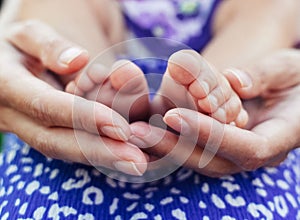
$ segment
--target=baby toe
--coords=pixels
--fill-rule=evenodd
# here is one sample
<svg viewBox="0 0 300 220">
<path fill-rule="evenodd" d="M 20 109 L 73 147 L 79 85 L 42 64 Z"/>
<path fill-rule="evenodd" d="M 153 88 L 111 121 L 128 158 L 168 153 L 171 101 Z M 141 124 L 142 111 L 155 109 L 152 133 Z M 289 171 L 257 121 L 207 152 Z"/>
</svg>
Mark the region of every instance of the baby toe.
<svg viewBox="0 0 300 220">
<path fill-rule="evenodd" d="M 223 123 L 229 123 L 235 121 L 235 120 L 238 116 L 241 110 L 242 106 L 240 99 L 237 96 L 233 95 L 229 100 L 224 103 L 222 107 L 225 111 L 226 115 L 226 121 Z"/>
<path fill-rule="evenodd" d="M 79 96 L 83 96 L 84 94 L 84 92 L 78 88 L 75 82 L 76 81 L 72 81 L 68 83 L 65 89 L 66 92 L 72 94 Z"/>
<path fill-rule="evenodd" d="M 203 80 L 195 80 L 195 81 L 191 83 L 188 89 L 192 96 L 196 99 L 204 99 L 211 91 L 215 86 L 215 84 L 212 84 Z"/>
<path fill-rule="evenodd" d="M 200 73 L 201 67 L 200 56 L 195 52 L 186 50 L 182 50 L 173 54 L 169 59 L 167 69 L 171 77 L 177 82 L 185 86 L 189 85 L 191 83 L 196 79 L 197 79 Z"/>
<path fill-rule="evenodd" d="M 89 91 L 95 87 L 95 84 L 90 77 L 86 72 L 84 72 L 78 76 L 75 80 L 75 85 L 76 83 L 77 88 L 84 92 L 88 92 Z"/>
<path fill-rule="evenodd" d="M 207 113 L 213 113 L 229 99 L 231 95 L 231 91 L 227 88 L 223 88 L 220 86 L 218 86 L 212 90 L 205 98 L 201 99 L 198 100 L 198 103 L 199 107 Z"/>
<path fill-rule="evenodd" d="M 213 94 L 209 94 L 209 95 L 202 99 L 199 99 L 198 101 L 198 105 L 201 111 L 203 111 L 205 113 L 211 113 L 215 112 L 218 108 L 219 106 L 219 102 L 217 98 Z"/>
<path fill-rule="evenodd" d="M 94 84 L 99 85 L 104 83 L 108 78 L 110 73 L 108 68 L 101 64 L 94 64 L 96 65 L 92 65 L 87 71 L 86 70 L 87 76 Z"/>
<path fill-rule="evenodd" d="M 136 94 L 146 90 L 147 88 L 147 84 L 146 80 L 142 71 L 138 66 L 131 62 L 127 60 L 120 60 L 115 63 L 112 69 L 112 71 L 110 77 L 110 81 L 113 88 L 118 91 L 123 93 Z"/>
<path fill-rule="evenodd" d="M 243 128 L 247 125 L 249 118 L 247 111 L 242 108 L 237 117 L 235 120 L 235 123 L 237 127 Z"/>
</svg>

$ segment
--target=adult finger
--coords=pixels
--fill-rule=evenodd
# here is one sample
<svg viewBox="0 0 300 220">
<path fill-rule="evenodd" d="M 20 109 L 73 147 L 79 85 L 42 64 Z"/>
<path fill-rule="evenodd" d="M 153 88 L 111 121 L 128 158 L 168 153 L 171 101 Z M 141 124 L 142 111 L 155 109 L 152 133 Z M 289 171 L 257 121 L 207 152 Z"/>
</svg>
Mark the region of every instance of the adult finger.
<svg viewBox="0 0 300 220">
<path fill-rule="evenodd" d="M 267 92 L 271 90 L 276 90 L 283 89 L 291 87 L 300 83 L 300 51 L 296 49 L 286 49 L 273 54 L 258 62 L 252 65 L 245 69 L 228 69 L 224 71 L 224 74 L 229 81 L 231 85 L 238 94 L 243 98 L 247 99 L 252 98 L 263 95 Z"/>
<path fill-rule="evenodd" d="M 66 74 L 75 72 L 79 70 L 88 63 L 88 52 L 84 49 L 78 45 L 69 41 L 63 37 L 59 35 L 56 31 L 41 22 L 33 20 L 22 22 L 13 25 L 8 33 L 7 39 L 16 47 L 21 50 L 25 53 L 30 55 L 38 59 L 42 62 L 44 66 L 55 72 L 59 74 Z"/>
<path fill-rule="evenodd" d="M 33 76 L 22 64 L 19 58 L 19 53 L 13 48 L 7 46 L 3 48 L 3 53 L 0 54 L 0 59 L 1 79 L 6 82 L 2 86 L 2 90 L 0 96 L 0 102 L 12 108 L 22 112 L 39 121 L 51 126 L 57 126 L 81 129 L 94 133 L 101 132 L 112 138 L 119 140 L 127 140 L 130 135 L 130 131 L 129 126 L 125 119 L 111 109 L 102 104 L 90 101 L 84 99 L 55 89 L 43 81 Z"/>
<path fill-rule="evenodd" d="M 10 106 L 15 109 L 19 109 L 31 117 L 47 125 L 54 126 L 60 126 L 72 128 L 82 129 L 88 132 L 96 133 L 101 132 L 112 138 L 125 141 L 129 139 L 130 133 L 129 126 L 125 119 L 116 112 L 106 106 L 99 103 L 87 100 L 83 98 L 54 89 L 42 81 L 34 77 L 29 76 L 21 78 L 17 81 L 13 82 L 12 81 L 8 82 L 5 93 L 7 94 L 6 99 Z M 23 85 L 30 85 L 30 87 L 25 86 Z"/>
<path fill-rule="evenodd" d="M 75 131 L 72 129 L 57 127 L 46 127 L 40 124 L 23 114 L 9 108 L 1 107 L 0 113 L 6 117 L 0 122 L 0 128 L 2 128 L 5 123 L 6 128 L 11 128 L 5 130 L 15 133 L 23 140 L 45 155 L 55 159 L 59 159 L 91 165 L 98 166 L 103 166 L 111 169 L 115 169 L 128 174 L 140 176 L 144 173 L 147 167 L 147 160 L 143 152 L 137 147 L 128 143 L 116 141 L 111 139 L 90 134 L 83 131 Z"/>
<path fill-rule="evenodd" d="M 200 147 L 194 142 L 192 142 L 185 138 L 180 137 L 174 133 L 155 127 L 143 122 L 137 122 L 130 125 L 134 136 L 131 137 L 130 141 L 136 145 L 143 148 L 143 150 L 151 155 L 155 155 L 159 158 L 165 157 L 163 158 L 179 165 L 183 165 L 196 171 L 202 174 L 212 177 L 218 177 L 239 172 L 242 170 L 233 163 L 227 160 L 216 155 L 211 155 L 210 151 L 202 150 L 204 149 Z M 151 167 L 151 161 L 148 166 Z"/>
<path fill-rule="evenodd" d="M 198 143 L 205 147 L 210 151 L 233 162 L 243 169 L 248 170 L 254 170 L 263 166 L 273 159 L 274 155 L 279 155 L 291 150 L 291 146 L 296 146 L 298 140 L 289 138 L 298 136 L 291 134 L 290 123 L 289 121 L 279 118 L 267 120 L 263 122 L 251 130 L 246 130 L 238 128 L 234 126 L 219 123 L 210 117 L 194 111 L 186 109 L 173 109 L 166 113 L 165 118 L 166 123 L 175 130 L 179 132 L 184 136 L 189 137 L 194 137 L 197 132 Z"/>
</svg>

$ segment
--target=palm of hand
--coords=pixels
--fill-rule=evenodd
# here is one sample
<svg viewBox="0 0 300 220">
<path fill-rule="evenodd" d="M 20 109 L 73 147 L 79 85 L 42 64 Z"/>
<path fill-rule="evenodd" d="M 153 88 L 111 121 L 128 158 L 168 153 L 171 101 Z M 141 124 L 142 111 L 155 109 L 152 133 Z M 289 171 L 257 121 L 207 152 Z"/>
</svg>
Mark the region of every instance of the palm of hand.
<svg viewBox="0 0 300 220">
<path fill-rule="evenodd" d="M 265 139 L 267 144 L 264 146 L 268 152 L 264 162 L 269 163 L 275 162 L 275 164 L 283 160 L 291 149 L 291 147 L 299 146 L 299 138 L 300 126 L 297 119 L 300 118 L 300 95 L 299 97 L 300 89 L 300 85 L 294 85 L 287 88 L 281 88 L 277 90 L 273 90 L 266 92 L 257 98 L 245 101 L 244 105 L 249 114 L 249 123 L 247 128 L 259 136 Z"/>
</svg>

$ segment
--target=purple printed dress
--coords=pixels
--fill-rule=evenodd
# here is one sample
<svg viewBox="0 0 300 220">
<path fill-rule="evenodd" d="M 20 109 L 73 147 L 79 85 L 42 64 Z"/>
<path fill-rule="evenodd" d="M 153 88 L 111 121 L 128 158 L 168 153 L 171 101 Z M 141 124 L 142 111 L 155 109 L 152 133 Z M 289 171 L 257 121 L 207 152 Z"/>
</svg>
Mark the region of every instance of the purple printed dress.
<svg viewBox="0 0 300 220">
<path fill-rule="evenodd" d="M 180 42 L 187 45 L 192 48 L 199 51 L 205 46 L 212 36 L 211 30 L 212 16 L 217 6 L 220 1 L 204 0 L 124 0 L 120 0 L 129 28 L 135 33 L 136 37 L 154 37 L 165 38 Z"/>
<path fill-rule="evenodd" d="M 181 220 L 208 220 L 279 219 L 300 220 L 300 150 L 292 151 L 287 160 L 276 168 L 265 168 L 252 172 L 247 172 L 216 179 L 206 177 L 185 168 L 181 168 L 166 177 L 156 181 L 144 183 L 131 183 L 119 181 L 108 177 L 94 168 L 78 164 L 74 164 L 48 158 L 33 149 L 13 134 L 6 134 L 3 149 L 0 155 L 0 220 L 35 219 L 123 220 L 128 219 L 137 220 L 141 219 L 168 220 L 176 219 Z M 121 2 L 128 25 L 132 32 L 138 37 L 158 37 L 167 38 L 184 43 L 196 50 L 201 50 L 211 38 L 211 24 L 212 16 L 219 1 L 213 0 L 125 0 Z M 164 68 L 161 64 L 149 66 L 147 63 L 139 62 L 145 72 L 150 71 L 162 72 Z"/>
</svg>

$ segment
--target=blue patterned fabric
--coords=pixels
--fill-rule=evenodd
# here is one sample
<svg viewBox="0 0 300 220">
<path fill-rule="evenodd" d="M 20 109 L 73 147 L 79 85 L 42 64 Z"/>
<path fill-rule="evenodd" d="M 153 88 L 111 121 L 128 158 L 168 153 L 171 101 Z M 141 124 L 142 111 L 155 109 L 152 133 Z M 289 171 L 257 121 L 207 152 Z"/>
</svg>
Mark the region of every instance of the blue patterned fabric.
<svg viewBox="0 0 300 220">
<path fill-rule="evenodd" d="M 206 177 L 187 169 L 181 168 L 166 178 L 153 182 L 141 184 L 126 183 L 112 179 L 100 173 L 95 168 L 77 164 L 73 164 L 47 158 L 29 147 L 12 134 L 7 134 L 5 141 L 5 150 L 0 158 L 1 185 L 0 194 L 0 219 L 91 219 L 193 219 L 221 219 L 225 220 L 234 219 L 300 219 L 300 150 L 292 152 L 284 163 L 278 167 L 261 169 L 254 172 L 248 172 L 216 179 Z"/>
<path fill-rule="evenodd" d="M 138 38 L 147 37 L 153 37 L 164 38 L 183 43 L 200 52 L 206 45 L 212 37 L 212 18 L 217 7 L 221 0 L 160 0 L 155 2 L 152 0 L 118 0 L 122 6 L 128 27 Z"/>
<path fill-rule="evenodd" d="M 149 183 L 136 184 L 123 182 L 109 178 L 92 167 L 55 160 L 45 157 L 24 143 L 13 134 L 6 134 L 4 142 L 4 150 L 0 156 L 0 220 L 31 219 L 76 219 L 83 220 L 104 219 L 125 220 L 152 219 L 156 220 L 167 219 L 191 220 L 195 219 L 212 220 L 220 219 L 224 220 L 243 219 L 300 219 L 300 150 L 296 150 L 290 153 L 288 159 L 277 168 L 265 168 L 252 172 L 246 172 L 217 179 L 209 178 L 196 173 L 189 169 L 181 168 L 165 178 Z M 145 73 L 150 72 L 163 73 L 166 65 L 166 61 L 155 61 L 154 70 L 138 60 L 136 62 Z M 178 19 L 183 19 L 185 14 L 187 19 L 194 19 L 200 7 L 193 9 L 192 5 L 182 6 L 183 14 L 178 14 Z M 197 45 L 188 41 L 186 43 L 196 49 L 202 48 L 207 42 L 210 37 L 210 30 L 207 37 Z M 208 25 L 212 13 L 210 13 L 206 20 Z M 214 1 L 211 6 L 215 7 L 218 1 Z M 174 4 L 181 1 L 172 1 Z"/>
</svg>

